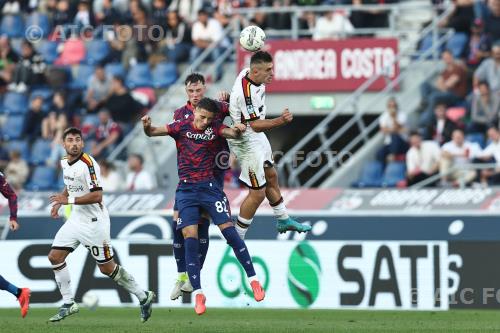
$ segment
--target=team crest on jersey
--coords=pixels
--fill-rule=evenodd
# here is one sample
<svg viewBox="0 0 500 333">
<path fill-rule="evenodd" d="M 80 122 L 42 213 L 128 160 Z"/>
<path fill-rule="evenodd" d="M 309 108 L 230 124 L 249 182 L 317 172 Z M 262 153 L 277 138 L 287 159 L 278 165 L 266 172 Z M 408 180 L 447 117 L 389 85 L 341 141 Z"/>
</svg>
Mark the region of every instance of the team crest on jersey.
<svg viewBox="0 0 500 333">
<path fill-rule="evenodd" d="M 208 135 L 212 135 L 213 133 L 213 129 L 210 127 L 209 127 L 205 130 L 205 134 Z"/>
</svg>

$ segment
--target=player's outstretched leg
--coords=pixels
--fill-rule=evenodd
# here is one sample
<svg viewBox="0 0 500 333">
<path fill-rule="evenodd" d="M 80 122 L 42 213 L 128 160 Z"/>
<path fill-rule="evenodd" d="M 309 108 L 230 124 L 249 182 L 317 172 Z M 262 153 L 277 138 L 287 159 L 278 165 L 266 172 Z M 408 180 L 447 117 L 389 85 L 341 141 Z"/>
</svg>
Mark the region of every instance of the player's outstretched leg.
<svg viewBox="0 0 500 333">
<path fill-rule="evenodd" d="M 228 222 L 218 226 L 221 231 L 228 244 L 232 247 L 234 253 L 240 263 L 243 267 L 245 271 L 254 294 L 255 300 L 259 302 L 263 300 L 265 296 L 265 292 L 257 278 L 250 255 L 245 242 L 241 239 L 232 223 Z"/>
<path fill-rule="evenodd" d="M 0 275 L 0 290 L 6 290 L 17 298 L 20 304 L 21 310 L 21 314 L 23 318 L 27 315 L 29 309 L 30 293 L 30 289 L 26 288 L 19 288 L 9 282 Z"/>
<path fill-rule="evenodd" d="M 153 291 L 145 291 L 141 288 L 140 288 L 135 279 L 125 268 L 115 263 L 113 259 L 108 262 L 103 264 L 98 265 L 102 273 L 108 276 L 112 279 L 118 284 L 137 297 L 140 303 L 141 313 L 141 320 L 144 324 L 150 317 L 152 312 L 152 307 L 154 299 L 156 295 Z"/>
<path fill-rule="evenodd" d="M 290 217 L 289 217 L 279 186 L 277 173 L 274 167 L 265 167 L 266 187 L 265 192 L 277 221 L 276 227 L 279 233 L 283 233 L 289 231 L 306 232 L 311 230 L 311 226 L 306 224 L 302 224 Z"/>
<path fill-rule="evenodd" d="M 73 297 L 71 286 L 71 281 L 69 271 L 65 259 L 69 253 L 67 250 L 62 250 L 53 248 L 48 255 L 49 260 L 52 264 L 52 268 L 54 272 L 56 282 L 62 296 L 63 301 L 63 305 L 59 308 L 58 313 L 48 319 L 51 322 L 57 322 L 64 319 L 69 316 L 79 312 L 79 308 Z"/>
</svg>

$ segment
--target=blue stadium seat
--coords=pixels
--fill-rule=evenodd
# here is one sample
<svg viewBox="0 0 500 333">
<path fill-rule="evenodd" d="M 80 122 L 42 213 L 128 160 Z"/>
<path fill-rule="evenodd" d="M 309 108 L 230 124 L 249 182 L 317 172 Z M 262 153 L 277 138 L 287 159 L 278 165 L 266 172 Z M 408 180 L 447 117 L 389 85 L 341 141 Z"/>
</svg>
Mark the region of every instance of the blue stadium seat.
<svg viewBox="0 0 500 333">
<path fill-rule="evenodd" d="M 27 95 L 19 93 L 13 92 L 7 92 L 4 98 L 3 105 L 3 112 L 9 114 L 26 114 L 29 110 L 28 99 Z"/>
<path fill-rule="evenodd" d="M 126 85 L 131 89 L 139 87 L 152 87 L 152 78 L 148 63 L 139 63 L 134 66 L 130 68 L 128 74 L 126 78 Z"/>
<path fill-rule="evenodd" d="M 31 28 L 29 32 L 30 34 L 30 38 L 38 39 L 47 38 L 51 31 L 50 23 L 48 16 L 42 13 L 38 12 L 32 12 L 28 17 L 26 23 L 27 28 L 31 26 L 36 26 L 38 29 Z"/>
<path fill-rule="evenodd" d="M 386 167 L 382 180 L 382 187 L 395 187 L 398 183 L 406 178 L 406 166 L 404 162 L 390 162 Z"/>
<path fill-rule="evenodd" d="M 152 75 L 153 77 L 153 88 L 166 88 L 173 84 L 177 80 L 178 76 L 177 67 L 175 63 L 162 62 L 158 64 L 153 71 Z"/>
<path fill-rule="evenodd" d="M 49 156 L 50 156 L 52 148 L 51 145 L 51 141 L 49 140 L 42 139 L 40 138 L 35 141 L 32 146 L 31 151 L 29 162 L 34 165 L 44 165 Z"/>
<path fill-rule="evenodd" d="M 31 106 L 31 102 L 35 97 L 40 96 L 42 97 L 44 102 L 43 101 L 42 111 L 45 112 L 49 112 L 52 105 L 52 99 L 54 91 L 52 89 L 48 88 L 36 88 L 38 89 L 33 89 L 30 94 L 29 103 Z"/>
<path fill-rule="evenodd" d="M 55 168 L 44 166 L 36 166 L 31 176 L 30 180 L 26 186 L 26 189 L 33 191 L 44 191 L 51 190 L 55 189 L 56 185 L 56 177 L 57 173 Z"/>
<path fill-rule="evenodd" d="M 43 57 L 45 62 L 49 63 L 47 64 L 52 64 L 57 58 L 59 54 L 58 53 L 57 49 L 58 47 L 58 43 L 53 41 L 43 40 L 45 41 L 41 41 L 39 46 L 38 46 L 37 50 Z"/>
<path fill-rule="evenodd" d="M 116 76 L 125 77 L 126 75 L 126 71 L 124 67 L 121 63 L 110 63 L 105 66 L 105 72 L 110 76 Z"/>
<path fill-rule="evenodd" d="M 10 152 L 15 150 L 20 152 L 22 158 L 26 161 L 28 161 L 30 156 L 29 145 L 28 141 L 26 140 L 12 140 L 8 142 L 6 147 L 8 152 L 10 153 Z"/>
<path fill-rule="evenodd" d="M 467 134 L 465 140 L 473 143 L 477 143 L 481 148 L 485 148 L 486 140 L 485 142 L 485 137 L 483 133 L 469 133 L 471 134 Z"/>
<path fill-rule="evenodd" d="M 2 135 L 5 140 L 15 140 L 20 139 L 24 128 L 25 116 L 26 115 L 15 114 L 7 116 L 7 119 L 2 128 Z"/>
<path fill-rule="evenodd" d="M 89 65 L 95 65 L 100 62 L 104 60 L 109 53 L 110 48 L 108 42 L 103 40 L 96 39 L 96 40 L 89 41 L 86 45 L 86 56 L 83 62 Z"/>
<path fill-rule="evenodd" d="M 95 70 L 95 67 L 91 65 L 81 64 L 78 67 L 77 71 L 76 76 L 74 76 L 70 86 L 73 89 L 86 89 L 87 87 L 88 81 L 90 77 L 91 77 Z"/>
<path fill-rule="evenodd" d="M 383 166 L 381 162 L 375 161 L 371 161 L 364 166 L 360 178 L 351 185 L 356 188 L 375 187 L 381 187 L 381 181 L 383 174 Z"/>
<path fill-rule="evenodd" d="M 18 15 L 5 15 L 2 19 L 0 26 L 0 33 L 6 35 L 10 38 L 20 38 L 24 37 L 24 24 L 22 16 Z"/>
</svg>

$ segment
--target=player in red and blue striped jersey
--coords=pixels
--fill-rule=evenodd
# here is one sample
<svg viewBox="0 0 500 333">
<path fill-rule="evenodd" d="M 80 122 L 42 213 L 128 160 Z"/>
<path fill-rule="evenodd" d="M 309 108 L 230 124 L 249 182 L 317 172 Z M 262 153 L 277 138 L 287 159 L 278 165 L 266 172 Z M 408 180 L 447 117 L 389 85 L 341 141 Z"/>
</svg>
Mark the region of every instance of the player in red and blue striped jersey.
<svg viewBox="0 0 500 333">
<path fill-rule="evenodd" d="M 19 228 L 19 224 L 17 222 L 17 212 L 18 208 L 17 203 L 17 195 L 9 184 L 6 180 L 4 175 L 0 171 L 0 192 L 8 201 L 9 208 L 10 212 L 9 227 L 11 231 L 15 231 Z M 30 289 L 26 288 L 19 288 L 8 281 L 0 274 L 0 290 L 6 290 L 17 298 L 20 304 L 21 308 L 21 314 L 23 318 L 27 315 L 29 307 Z"/>
<path fill-rule="evenodd" d="M 191 292 L 193 290 L 186 273 L 184 239 L 181 230 L 176 230 L 176 224 L 178 217 L 178 212 L 177 201 L 175 200 L 173 216 L 173 250 L 178 272 L 178 276 L 170 295 L 170 299 L 174 300 L 181 296 L 181 292 Z M 187 103 L 183 106 L 174 111 L 173 117 L 174 121 L 179 121 L 194 118 L 194 110 L 201 98 L 203 98 L 206 91 L 205 80 L 204 76 L 199 73 L 191 73 L 185 80 L 185 88 L 188 99 Z M 227 141 L 223 138 L 219 138 L 217 141 L 220 147 L 220 151 L 214 171 L 214 176 L 221 188 L 223 188 L 225 171 L 229 168 L 229 149 Z M 199 236 L 200 262 L 202 268 L 209 246 L 209 223 L 206 214 L 202 214 L 199 225 Z M 215 122 L 223 122 L 224 118 L 229 115 L 229 103 L 222 101 L 216 101 L 219 107 L 219 111 L 215 117 Z M 220 100 L 229 100 L 228 93 L 222 92 L 218 94 Z"/>
<path fill-rule="evenodd" d="M 217 139 L 221 137 L 228 138 L 238 138 L 246 129 L 246 125 L 238 124 L 232 129 L 218 122 L 212 123 L 218 111 L 218 107 L 215 101 L 208 98 L 204 98 L 199 101 L 194 113 L 194 117 L 171 123 L 164 127 L 152 127 L 150 116 L 142 117 L 144 132 L 149 136 L 156 136 L 169 135 L 177 142 L 178 170 L 180 182 L 176 194 L 179 211 L 179 218 L 177 222 L 177 229 L 181 230 L 185 240 L 186 267 L 195 297 L 195 312 L 200 315 L 205 312 L 205 297 L 201 289 L 200 274 L 200 265 L 198 235 L 198 222 L 200 218 L 200 209 L 205 210 L 219 228 L 241 264 L 245 270 L 254 294 L 254 298 L 258 301 L 264 300 L 265 294 L 257 278 L 249 252 L 244 242 L 239 236 L 232 221 L 228 201 L 222 189 L 218 184 L 214 176 L 215 158 L 220 150 Z"/>
</svg>

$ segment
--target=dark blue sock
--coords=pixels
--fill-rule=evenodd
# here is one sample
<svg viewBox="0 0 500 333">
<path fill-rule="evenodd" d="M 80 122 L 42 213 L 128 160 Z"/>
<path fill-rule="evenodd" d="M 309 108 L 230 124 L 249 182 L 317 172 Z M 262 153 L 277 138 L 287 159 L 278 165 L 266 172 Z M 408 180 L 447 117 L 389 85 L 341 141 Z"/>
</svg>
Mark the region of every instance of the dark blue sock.
<svg viewBox="0 0 500 333">
<path fill-rule="evenodd" d="M 192 286 L 194 291 L 201 288 L 200 270 L 199 251 L 199 240 L 196 238 L 186 238 L 184 243 L 185 249 L 186 267 L 189 278 Z"/>
<path fill-rule="evenodd" d="M 0 289 L 8 291 L 8 292 L 17 297 L 20 295 L 20 291 L 21 291 L 18 287 L 12 284 L 3 278 L 4 277 L 0 275 Z"/>
<path fill-rule="evenodd" d="M 202 223 L 198 225 L 199 248 L 200 266 L 202 268 L 208 251 L 209 245 L 209 227 L 210 223 L 208 219 L 202 218 L 201 221 Z"/>
<path fill-rule="evenodd" d="M 250 255 L 245 243 L 239 236 L 235 228 L 232 226 L 223 230 L 222 233 L 226 240 L 228 244 L 232 247 L 233 251 L 241 265 L 242 265 L 247 275 L 247 277 L 251 277 L 256 275 Z"/>
<path fill-rule="evenodd" d="M 178 272 L 186 272 L 185 250 L 184 247 L 184 238 L 182 234 L 182 230 L 176 230 L 176 222 L 174 222 L 173 225 L 173 250 Z"/>
</svg>

